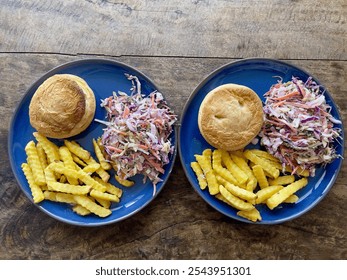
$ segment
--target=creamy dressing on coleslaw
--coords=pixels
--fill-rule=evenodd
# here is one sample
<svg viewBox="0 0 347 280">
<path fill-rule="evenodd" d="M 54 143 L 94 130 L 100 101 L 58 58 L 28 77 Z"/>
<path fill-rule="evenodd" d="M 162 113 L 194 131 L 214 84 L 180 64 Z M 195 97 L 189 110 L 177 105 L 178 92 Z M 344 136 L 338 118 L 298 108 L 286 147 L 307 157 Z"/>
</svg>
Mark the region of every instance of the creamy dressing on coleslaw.
<svg viewBox="0 0 347 280">
<path fill-rule="evenodd" d="M 176 116 L 168 106 L 161 93 L 156 90 L 145 97 L 141 92 L 141 84 L 137 77 L 130 75 L 126 75 L 128 79 L 132 81 L 132 91 L 130 96 L 123 92 L 113 93 L 113 95 L 101 101 L 101 107 L 105 108 L 107 113 L 105 121 L 101 120 L 96 120 L 105 125 L 104 131 L 101 137 L 101 142 L 107 155 L 107 159 L 112 163 L 116 170 L 118 176 L 124 179 L 140 174 L 144 175 L 144 182 L 148 177 L 155 187 L 158 182 L 162 181 L 159 176 L 165 172 L 164 165 L 169 164 L 169 155 L 174 152 L 174 148 L 170 140 L 170 135 L 173 129 L 173 126 L 177 119 Z"/>
<path fill-rule="evenodd" d="M 264 108 L 264 124 L 260 133 L 261 143 L 271 154 L 280 159 L 283 165 L 288 165 L 292 167 L 294 173 L 299 167 L 310 171 L 311 176 L 314 176 L 315 170 L 317 164 L 327 164 L 336 158 L 341 156 L 336 153 L 334 146 L 334 142 L 341 139 L 341 129 L 333 125 L 342 123 L 331 115 L 331 106 L 326 103 L 324 92 L 318 84 L 310 78 L 305 82 L 297 78 L 293 77 L 291 81 L 284 83 L 281 81 L 271 87 L 269 91 L 264 95 L 266 98 Z"/>
</svg>

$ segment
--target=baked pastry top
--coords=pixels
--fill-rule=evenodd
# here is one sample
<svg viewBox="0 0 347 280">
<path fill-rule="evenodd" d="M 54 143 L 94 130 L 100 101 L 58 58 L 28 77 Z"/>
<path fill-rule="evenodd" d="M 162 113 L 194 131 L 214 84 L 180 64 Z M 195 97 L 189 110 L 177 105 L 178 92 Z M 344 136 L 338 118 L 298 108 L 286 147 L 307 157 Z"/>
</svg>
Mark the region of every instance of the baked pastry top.
<svg viewBox="0 0 347 280">
<path fill-rule="evenodd" d="M 231 151 L 241 149 L 250 143 L 259 132 L 263 123 L 263 115 L 262 102 L 256 93 L 251 89 L 245 86 L 236 84 L 225 84 L 216 88 L 209 92 L 201 103 L 198 115 L 198 124 L 201 134 L 209 144 L 216 148 Z"/>
<path fill-rule="evenodd" d="M 56 138 L 67 138 L 79 134 L 89 126 L 94 116 L 96 105 L 94 93 L 83 79 L 77 76 L 69 74 L 58 74 L 52 76 L 43 82 L 38 88 L 32 98 L 29 108 L 30 123 L 36 130 L 47 137 Z"/>
</svg>

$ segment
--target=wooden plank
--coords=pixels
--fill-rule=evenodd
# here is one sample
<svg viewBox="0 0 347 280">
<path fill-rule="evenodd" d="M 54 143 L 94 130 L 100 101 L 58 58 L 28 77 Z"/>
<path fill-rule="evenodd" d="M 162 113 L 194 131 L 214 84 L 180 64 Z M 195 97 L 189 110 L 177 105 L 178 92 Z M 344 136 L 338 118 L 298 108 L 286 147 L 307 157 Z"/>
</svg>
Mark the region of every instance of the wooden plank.
<svg viewBox="0 0 347 280">
<path fill-rule="evenodd" d="M 38 54 L 0 54 L 0 144 L 2 148 L 0 152 L 0 259 L 345 259 L 346 229 L 345 214 L 347 210 L 346 195 L 346 184 L 347 164 L 345 160 L 341 172 L 336 183 L 324 200 L 303 216 L 290 222 L 274 226 L 247 225 L 227 218 L 207 205 L 190 186 L 178 158 L 166 186 L 156 199 L 139 213 L 119 223 L 99 228 L 83 228 L 67 225 L 56 221 L 40 211 L 23 195 L 12 174 L 6 150 L 9 122 L 15 107 L 29 86 L 44 73 L 59 64 L 89 56 L 46 55 Z M 181 114 L 183 105 L 194 88 L 209 72 L 233 60 L 225 59 L 173 58 L 143 57 L 122 57 L 116 59 L 138 68 L 155 81 L 177 112 Z M 320 79 L 330 91 L 341 110 L 343 117 L 347 116 L 346 81 L 347 61 L 290 60 L 295 64 L 304 68 Z"/>
<path fill-rule="evenodd" d="M 347 8 L 345 0 L 336 0 L 333 5 L 329 1 L 321 0 L 316 1 L 304 0 L 271 1 L 265 0 L 255 1 L 247 0 L 243 1 L 233 0 L 214 1 L 206 0 L 183 1 L 177 0 L 167 1 L 157 0 L 148 1 L 127 0 L 122 2 L 97 0 L 79 1 L 22 1 L 1 1 L 0 52 L 33 52 L 79 54 L 98 54 L 118 56 L 124 55 L 205 57 L 237 58 L 246 57 L 271 57 L 285 59 L 322 59 L 347 60 L 346 43 L 347 34 L 346 23 Z"/>
<path fill-rule="evenodd" d="M 119 57 L 77 56 L 58 55 L 30 54 L 0 54 L 0 74 L 1 78 L 0 85 L 3 90 L 10 90 L 11 94 L 5 94 L 1 95 L 1 104 L 5 104 L 6 109 L 13 108 L 30 85 L 38 79 L 46 72 L 59 65 L 71 61 L 86 58 L 106 58 L 125 63 L 141 71 L 154 81 L 154 82 L 163 93 L 174 110 L 180 116 L 187 100 L 193 91 L 205 77 L 218 68 L 228 63 L 235 61 L 235 59 L 220 59 L 178 58 L 156 57 Z M 347 82 L 346 78 L 347 65 L 347 61 L 328 61 L 306 60 L 284 60 L 306 70 L 318 79 L 328 90 L 336 101 L 343 115 L 347 114 L 347 101 L 345 98 L 347 91 L 346 87 L 344 86 Z M 20 83 L 13 83 L 14 77 L 20 77 Z"/>
</svg>

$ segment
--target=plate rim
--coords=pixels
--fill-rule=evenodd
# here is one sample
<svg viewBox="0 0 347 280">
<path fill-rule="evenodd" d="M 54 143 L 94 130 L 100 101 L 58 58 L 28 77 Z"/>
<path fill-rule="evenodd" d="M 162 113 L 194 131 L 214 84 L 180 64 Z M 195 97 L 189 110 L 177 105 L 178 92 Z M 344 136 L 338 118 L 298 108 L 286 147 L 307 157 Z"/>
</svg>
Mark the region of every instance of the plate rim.
<svg viewBox="0 0 347 280">
<path fill-rule="evenodd" d="M 231 215 L 213 205 L 203 196 L 199 193 L 197 188 L 188 173 L 188 171 L 184 163 L 181 140 L 181 129 L 182 123 L 180 123 L 180 128 L 178 132 L 178 150 L 179 156 L 185 175 L 194 191 L 211 207 L 216 211 L 217 211 L 229 218 L 233 220 L 249 224 L 262 225 L 273 225 L 291 221 L 303 215 L 311 210 L 323 200 L 333 186 L 339 174 L 342 167 L 345 142 L 345 135 L 343 119 L 341 118 L 340 109 L 327 89 L 314 75 L 312 75 L 304 69 L 289 62 L 277 59 L 271 58 L 249 57 L 251 58 L 244 58 L 223 64 L 205 76 L 198 84 L 190 94 L 183 108 L 180 120 L 183 121 L 192 101 L 204 85 L 217 75 L 217 74 L 225 69 L 234 65 L 250 62 L 260 63 L 276 63 L 296 69 L 309 76 L 325 89 L 324 95 L 325 93 L 335 106 L 338 118 L 342 122 L 341 127 L 341 133 L 342 139 L 341 143 L 342 151 L 342 158 L 339 159 L 339 163 L 335 173 L 329 183 L 330 185 L 325 188 L 323 194 L 303 210 L 289 217 L 280 219 L 273 221 L 263 221 L 253 222 L 241 217 Z"/>
<path fill-rule="evenodd" d="M 29 91 L 41 84 L 44 80 L 61 70 L 75 65 L 92 63 L 97 64 L 109 64 L 113 66 L 119 66 L 127 68 L 136 73 L 139 73 L 142 77 L 150 82 L 155 88 L 158 91 L 164 96 L 164 100 L 167 102 L 165 95 L 156 84 L 154 81 L 141 71 L 134 67 L 126 63 L 111 59 L 103 58 L 81 58 L 57 65 L 57 66 L 45 72 L 40 76 L 26 88 L 24 93 L 17 103 L 15 109 L 12 114 L 8 128 L 7 147 L 11 170 L 15 178 L 17 183 L 16 185 L 35 207 L 52 218 L 63 223 L 75 226 L 88 227 L 95 227 L 104 226 L 120 222 L 138 213 L 151 203 L 159 194 L 163 189 L 172 173 L 175 163 L 178 151 L 178 121 L 172 126 L 173 130 L 171 136 L 175 136 L 174 150 L 172 157 L 172 161 L 171 165 L 167 171 L 168 173 L 167 177 L 161 182 L 163 187 L 156 191 L 155 195 L 153 196 L 138 208 L 131 212 L 119 218 L 107 221 L 103 221 L 91 223 L 78 221 L 72 221 L 56 215 L 52 213 L 39 204 L 34 203 L 29 194 L 25 192 L 15 171 L 17 166 L 12 155 L 13 132 L 13 128 L 15 123 L 15 119 L 20 111 L 22 103 L 27 96 Z"/>
</svg>

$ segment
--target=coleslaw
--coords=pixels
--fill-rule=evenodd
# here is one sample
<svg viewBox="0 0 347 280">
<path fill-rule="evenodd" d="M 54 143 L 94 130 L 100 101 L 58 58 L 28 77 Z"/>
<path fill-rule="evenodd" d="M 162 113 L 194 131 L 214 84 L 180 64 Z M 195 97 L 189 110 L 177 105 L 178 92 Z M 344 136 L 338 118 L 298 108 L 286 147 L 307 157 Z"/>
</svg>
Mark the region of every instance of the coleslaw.
<svg viewBox="0 0 347 280">
<path fill-rule="evenodd" d="M 326 103 L 324 92 L 318 84 L 310 77 L 305 82 L 292 76 L 292 80 L 284 83 L 280 80 L 277 84 L 271 86 L 270 90 L 264 95 L 266 99 L 263 107 L 264 115 L 264 123 L 260 133 L 261 143 L 267 150 L 270 153 L 279 159 L 283 163 L 283 167 L 288 164 L 295 174 L 299 167 L 305 170 L 309 170 L 311 176 L 315 176 L 316 166 L 320 164 L 324 165 L 341 156 L 335 152 L 334 143 L 342 139 L 341 133 L 341 129 L 333 125 L 342 123 L 331 115 L 331 106 Z"/>
<path fill-rule="evenodd" d="M 125 74 L 128 79 L 132 82 L 131 94 L 129 95 L 123 92 L 113 92 L 113 95 L 101 101 L 101 107 L 105 108 L 107 113 L 105 121 L 101 120 L 96 120 L 105 125 L 101 138 L 101 142 L 108 159 L 114 167 L 118 176 L 124 180 L 138 174 L 144 175 L 144 183 L 148 177 L 153 183 L 155 194 L 155 187 L 157 183 L 162 181 L 159 176 L 165 172 L 164 165 L 169 164 L 169 155 L 174 152 L 174 147 L 170 140 L 170 135 L 173 130 L 173 126 L 177 119 L 176 116 L 168 106 L 161 93 L 157 91 L 151 92 L 146 98 L 141 92 L 141 84 L 139 80 L 136 76 Z"/>
</svg>

